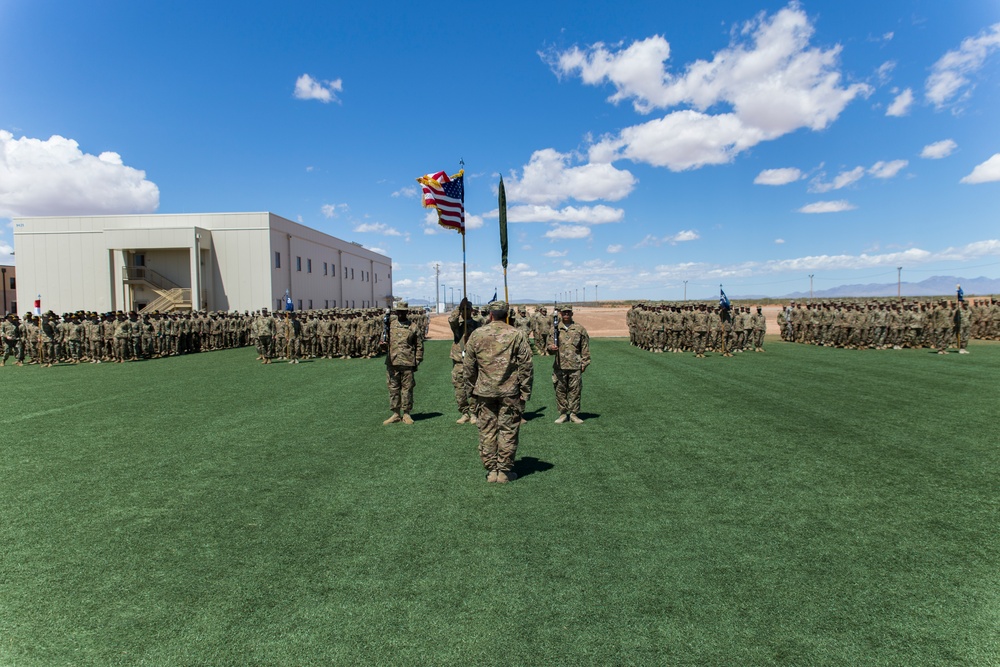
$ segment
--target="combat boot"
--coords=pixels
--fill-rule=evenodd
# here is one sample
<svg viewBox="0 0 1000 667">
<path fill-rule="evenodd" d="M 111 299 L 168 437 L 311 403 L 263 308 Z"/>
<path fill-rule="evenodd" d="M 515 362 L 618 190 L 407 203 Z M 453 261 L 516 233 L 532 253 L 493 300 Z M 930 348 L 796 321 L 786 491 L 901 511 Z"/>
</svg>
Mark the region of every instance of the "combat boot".
<svg viewBox="0 0 1000 667">
<path fill-rule="evenodd" d="M 517 474 L 511 471 L 507 472 L 501 472 L 503 471 L 497 473 L 497 477 L 496 482 L 502 484 L 513 481 L 517 479 Z"/>
<path fill-rule="evenodd" d="M 487 479 L 487 483 L 496 483 L 498 480 L 498 472 L 494 470 L 488 472 Z"/>
<path fill-rule="evenodd" d="M 470 413 L 469 418 L 469 423 L 473 425 L 477 425 L 477 417 L 473 414 Z"/>
<path fill-rule="evenodd" d="M 573 423 L 577 424 L 581 424 L 585 421 L 574 413 L 569 414 L 569 420 Z"/>
<path fill-rule="evenodd" d="M 401 417 L 398 413 L 394 413 L 391 417 L 383 421 L 383 425 L 387 425 L 401 421 Z"/>
<path fill-rule="evenodd" d="M 404 413 L 402 416 L 402 420 L 404 424 L 409 425 L 410 425 L 414 424 L 414 420 L 412 418 L 409 413 Z"/>
<path fill-rule="evenodd" d="M 567 414 L 563 413 L 553 422 L 557 424 L 562 424 L 566 422 L 568 418 Z"/>
<path fill-rule="evenodd" d="M 461 418 L 456 421 L 457 424 L 465 424 L 469 422 L 469 415 L 463 413 L 461 417 Z"/>
</svg>

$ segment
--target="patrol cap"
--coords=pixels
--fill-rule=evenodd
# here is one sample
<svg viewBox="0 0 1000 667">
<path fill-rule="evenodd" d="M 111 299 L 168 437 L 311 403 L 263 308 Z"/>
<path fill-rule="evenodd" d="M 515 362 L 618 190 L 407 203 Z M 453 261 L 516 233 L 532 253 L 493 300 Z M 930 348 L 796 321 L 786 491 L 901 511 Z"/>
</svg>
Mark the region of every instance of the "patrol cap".
<svg viewBox="0 0 1000 667">
<path fill-rule="evenodd" d="M 559 312 L 562 313 L 568 312 L 572 314 L 573 312 L 573 306 L 570 304 L 564 304 L 560 306 L 559 307 Z"/>
<path fill-rule="evenodd" d="M 488 303 L 488 308 L 490 312 L 506 312 L 509 310 L 509 306 L 507 302 L 503 300 L 496 300 Z"/>
<path fill-rule="evenodd" d="M 408 310 L 409 306 L 408 307 L 408 302 L 404 301 L 400 301 L 396 303 L 395 308 L 396 311 L 404 310 Z"/>
</svg>

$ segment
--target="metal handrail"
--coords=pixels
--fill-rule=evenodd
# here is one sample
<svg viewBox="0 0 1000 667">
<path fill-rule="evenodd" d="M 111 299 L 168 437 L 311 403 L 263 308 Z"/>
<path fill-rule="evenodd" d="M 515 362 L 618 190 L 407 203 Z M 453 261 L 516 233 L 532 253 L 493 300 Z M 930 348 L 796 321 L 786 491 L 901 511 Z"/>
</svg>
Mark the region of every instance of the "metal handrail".
<svg viewBox="0 0 1000 667">
<path fill-rule="evenodd" d="M 157 272 L 144 266 L 123 266 L 123 273 L 127 280 L 142 280 L 149 283 L 154 286 L 163 289 L 178 289 L 180 286 Z"/>
</svg>

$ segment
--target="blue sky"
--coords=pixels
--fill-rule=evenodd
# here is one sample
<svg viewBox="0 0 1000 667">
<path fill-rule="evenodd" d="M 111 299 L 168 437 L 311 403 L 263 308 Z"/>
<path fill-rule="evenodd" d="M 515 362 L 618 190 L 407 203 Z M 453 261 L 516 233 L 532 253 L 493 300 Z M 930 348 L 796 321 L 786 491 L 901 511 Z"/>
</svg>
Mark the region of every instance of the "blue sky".
<svg viewBox="0 0 1000 667">
<path fill-rule="evenodd" d="M 510 224 L 509 282 L 512 300 L 607 298 L 678 299 L 711 297 L 723 283 L 728 294 L 780 295 L 807 289 L 812 273 L 816 290 L 854 282 L 895 282 L 898 265 L 913 283 L 933 275 L 1000 276 L 1000 1 L 791 2 L 477 3 L 438 6 L 417 3 L 125 2 L 72 3 L 49 0 L 0 0 L 0 220 L 22 215 L 158 212 L 270 211 L 392 256 L 395 293 L 411 299 L 434 298 L 436 263 L 443 283 L 457 294 L 462 280 L 461 236 L 440 228 L 420 204 L 416 176 L 466 168 L 468 291 L 485 299 L 502 286 L 495 192 L 501 174 L 506 184 Z M 12 229 L 0 224 L 0 251 L 11 251 Z"/>
</svg>

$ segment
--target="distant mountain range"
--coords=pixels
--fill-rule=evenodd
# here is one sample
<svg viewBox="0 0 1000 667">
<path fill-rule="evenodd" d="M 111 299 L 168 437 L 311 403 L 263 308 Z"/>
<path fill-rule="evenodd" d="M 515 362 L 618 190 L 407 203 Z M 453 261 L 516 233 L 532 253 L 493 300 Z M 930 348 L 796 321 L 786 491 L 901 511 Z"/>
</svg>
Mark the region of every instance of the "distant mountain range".
<svg viewBox="0 0 1000 667">
<path fill-rule="evenodd" d="M 956 292 L 956 285 L 960 284 L 966 297 L 985 296 L 1000 293 L 1000 279 L 992 279 L 981 277 L 970 279 L 951 276 L 933 276 L 917 283 L 903 282 L 898 287 L 896 282 L 880 284 L 850 284 L 813 292 L 813 298 L 880 297 L 897 297 L 897 288 L 902 297 L 954 296 Z M 781 298 L 795 299 L 809 298 L 809 292 L 794 292 Z"/>
</svg>

